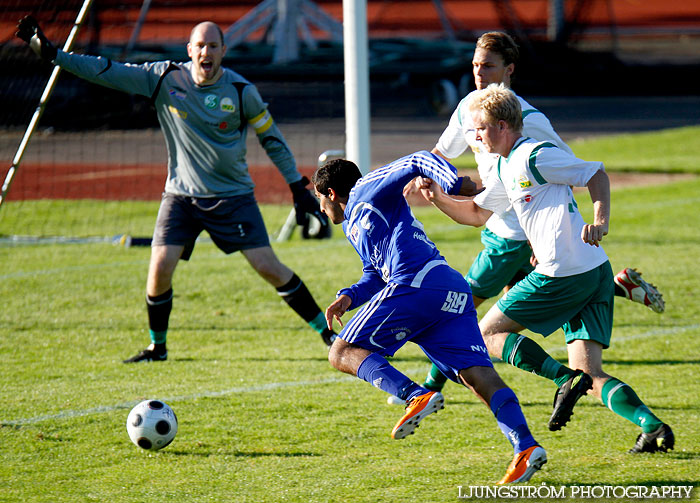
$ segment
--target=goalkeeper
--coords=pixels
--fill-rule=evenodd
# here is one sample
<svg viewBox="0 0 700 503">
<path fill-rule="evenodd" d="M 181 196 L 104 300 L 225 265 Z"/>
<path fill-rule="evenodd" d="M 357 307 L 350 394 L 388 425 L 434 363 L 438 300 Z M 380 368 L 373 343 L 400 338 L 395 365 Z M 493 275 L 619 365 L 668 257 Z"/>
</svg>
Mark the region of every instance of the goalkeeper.
<svg viewBox="0 0 700 503">
<path fill-rule="evenodd" d="M 179 260 L 189 260 L 199 233 L 206 229 L 216 245 L 227 254 L 240 250 L 255 271 L 274 287 L 291 308 L 319 333 L 328 346 L 336 335 L 327 328 L 324 315 L 301 279 L 277 258 L 270 245 L 268 234 L 254 195 L 254 186 L 246 163 L 246 140 L 248 123 L 252 126 L 262 146 L 291 189 L 298 223 L 303 224 L 311 213 L 326 225 L 328 220 L 320 211 L 318 202 L 306 187 L 308 181 L 300 175 L 292 153 L 254 85 L 238 74 L 221 66 L 226 49 L 221 29 L 213 22 L 203 22 L 193 27 L 187 48 L 190 61 L 183 63 L 164 61 L 141 64 L 120 64 L 104 58 L 66 53 L 57 49 L 47 40 L 34 18 L 28 16 L 19 21 L 17 34 L 42 58 L 88 81 L 125 92 L 147 96 L 155 106 L 168 151 L 167 178 L 155 226 L 147 283 L 147 305 L 151 342 L 147 348 L 124 362 L 162 361 L 167 359 L 166 339 L 173 300 L 172 278 Z"/>
</svg>

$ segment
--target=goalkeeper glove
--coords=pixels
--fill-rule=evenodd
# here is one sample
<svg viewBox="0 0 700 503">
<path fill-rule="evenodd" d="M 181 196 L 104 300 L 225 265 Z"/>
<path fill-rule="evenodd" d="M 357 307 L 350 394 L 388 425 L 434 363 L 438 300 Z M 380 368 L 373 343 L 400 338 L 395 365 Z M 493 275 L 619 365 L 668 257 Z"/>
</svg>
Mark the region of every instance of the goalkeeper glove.
<svg viewBox="0 0 700 503">
<path fill-rule="evenodd" d="M 16 36 L 25 41 L 35 53 L 47 62 L 51 62 L 57 57 L 57 50 L 49 40 L 44 35 L 36 20 L 30 14 L 21 19 L 17 26 Z"/>
<path fill-rule="evenodd" d="M 304 225 L 308 222 L 308 214 L 315 216 L 320 222 L 323 227 L 328 227 L 328 220 L 326 215 L 321 212 L 318 201 L 305 186 L 309 183 L 308 177 L 303 177 L 302 179 L 289 185 L 292 192 L 297 224 Z"/>
</svg>

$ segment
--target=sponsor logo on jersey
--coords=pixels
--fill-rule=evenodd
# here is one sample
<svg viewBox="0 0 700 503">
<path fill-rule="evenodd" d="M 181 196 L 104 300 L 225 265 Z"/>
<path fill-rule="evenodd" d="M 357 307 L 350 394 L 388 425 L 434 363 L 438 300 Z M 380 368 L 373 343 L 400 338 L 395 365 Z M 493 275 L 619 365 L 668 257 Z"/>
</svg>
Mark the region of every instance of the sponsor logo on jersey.
<svg viewBox="0 0 700 503">
<path fill-rule="evenodd" d="M 186 92 L 180 89 L 176 88 L 173 88 L 168 91 L 169 95 L 170 95 L 181 100 L 185 100 L 187 96 Z"/>
<path fill-rule="evenodd" d="M 233 103 L 232 99 L 228 97 L 224 97 L 221 101 L 220 109 L 224 112 L 231 112 L 231 113 L 235 111 L 235 106 Z"/>
<path fill-rule="evenodd" d="M 518 180 L 519 186 L 522 188 L 526 188 L 531 186 L 532 185 L 528 178 L 524 175 L 522 175 Z"/>
<path fill-rule="evenodd" d="M 359 234 L 359 229 L 357 225 L 358 224 L 353 224 L 353 225 L 350 230 L 349 237 L 354 244 L 358 244 Z"/>
<path fill-rule="evenodd" d="M 382 272 L 383 265 L 383 261 L 381 252 L 375 244 L 369 258 L 370 262 L 375 269 Z"/>
<path fill-rule="evenodd" d="M 215 94 L 210 94 L 204 97 L 204 105 L 209 109 L 215 109 L 218 105 L 218 98 Z"/>
<path fill-rule="evenodd" d="M 390 274 L 388 266 L 384 265 L 385 266 L 382 266 L 380 270 L 382 277 L 386 283 L 387 281 L 388 283 L 390 276 Z"/>
<path fill-rule="evenodd" d="M 172 105 L 169 105 L 168 108 L 171 113 L 178 116 L 182 119 L 186 119 L 187 117 L 187 112 L 179 109 Z"/>
<path fill-rule="evenodd" d="M 424 233 L 420 232 L 414 232 L 413 234 L 413 238 L 417 240 L 422 241 L 428 245 L 432 247 L 436 247 L 435 246 L 427 237 Z"/>
<path fill-rule="evenodd" d="M 412 332 L 410 328 L 406 327 L 395 327 L 390 329 L 390 331 L 394 337 L 396 341 L 400 341 L 404 339 L 409 336 Z"/>
</svg>

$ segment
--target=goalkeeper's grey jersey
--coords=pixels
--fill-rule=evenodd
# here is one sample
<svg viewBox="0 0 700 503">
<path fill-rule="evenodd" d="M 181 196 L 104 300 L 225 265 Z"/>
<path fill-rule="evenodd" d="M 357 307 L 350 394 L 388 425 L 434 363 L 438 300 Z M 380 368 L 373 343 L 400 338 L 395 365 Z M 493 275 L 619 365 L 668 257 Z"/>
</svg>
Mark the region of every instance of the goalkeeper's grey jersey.
<svg viewBox="0 0 700 503">
<path fill-rule="evenodd" d="M 210 86 L 200 86 L 194 83 L 190 72 L 191 62 L 179 63 L 164 61 L 136 65 L 116 63 L 104 58 L 64 53 L 59 50 L 55 63 L 70 72 L 91 82 L 126 92 L 150 97 L 156 109 L 159 122 L 165 137 L 168 154 L 168 175 L 164 190 L 169 193 L 197 197 L 226 197 L 252 193 L 254 185 L 249 173 L 246 158 L 246 139 L 248 122 L 253 126 L 261 144 L 288 184 L 301 179 L 293 155 L 254 85 L 235 72 L 225 69 L 218 81 Z"/>
</svg>

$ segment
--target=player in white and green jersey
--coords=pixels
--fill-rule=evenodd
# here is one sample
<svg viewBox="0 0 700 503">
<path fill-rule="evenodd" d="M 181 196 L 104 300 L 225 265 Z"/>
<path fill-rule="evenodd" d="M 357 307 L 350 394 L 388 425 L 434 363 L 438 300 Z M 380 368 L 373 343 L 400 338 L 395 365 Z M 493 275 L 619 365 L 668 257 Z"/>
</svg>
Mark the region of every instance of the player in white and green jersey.
<svg viewBox="0 0 700 503">
<path fill-rule="evenodd" d="M 465 277 L 471 285 L 475 307 L 513 285 L 534 269 L 531 263 L 532 250 L 514 212 L 509 210 L 492 216 L 486 223 L 480 237 L 484 248 L 473 261 Z M 494 175 L 494 168 L 499 156 L 489 153 L 476 137 L 473 123 L 467 105 L 470 95 L 466 95 L 456 108 L 432 152 L 448 160 L 457 158 L 469 148 L 474 154 L 482 184 L 486 185 L 490 177 Z M 476 88 L 480 90 L 493 83 L 502 83 L 510 88 L 519 49 L 510 36 L 502 32 L 487 32 L 478 39 L 473 59 L 473 72 Z M 626 267 L 615 276 L 615 294 L 642 303 L 657 312 L 664 311 L 664 300 L 654 286 L 641 279 L 640 273 Z M 551 143 L 571 155 L 571 150 L 555 131 L 547 117 L 524 99 L 516 95 L 522 109 L 523 136 Z M 434 365 L 426 377 L 424 385 L 433 390 L 441 390 L 447 379 Z M 390 399 L 391 404 L 400 402 Z"/>
<path fill-rule="evenodd" d="M 423 196 L 460 224 L 482 226 L 494 213 L 501 214 L 511 207 L 532 247 L 537 264 L 534 270 L 510 289 L 484 316 L 479 325 L 490 354 L 526 371 L 551 379 L 559 386 L 555 396 L 554 410 L 549 422 L 549 429 L 557 430 L 566 424 L 578 399 L 589 391 L 614 412 L 643 428 L 631 452 L 667 451 L 674 448 L 674 436 L 670 427 L 653 414 L 628 385 L 602 370 L 602 352 L 609 346 L 613 322 L 614 281 L 611 266 L 600 244 L 609 227 L 610 205 L 609 180 L 601 163 L 583 161 L 550 143 L 522 137 L 522 114 L 517 96 L 502 84 L 492 84 L 471 95 L 468 104 L 476 135 L 488 152 L 500 154 L 493 175 L 486 183 L 485 190 L 470 200 L 457 200 L 447 197 L 434 181 L 427 179 L 418 180 Z M 520 334 L 525 328 L 547 337 L 561 326 L 566 336 L 569 368 L 552 359 L 535 341 Z M 586 224 L 577 207 L 571 186 L 587 187 L 593 202 L 594 224 Z"/>
<path fill-rule="evenodd" d="M 147 285 L 147 302 L 151 345 L 124 363 L 167 360 L 166 338 L 173 297 L 172 278 L 179 260 L 188 260 L 200 233 L 206 229 L 216 245 L 226 254 L 241 251 L 256 272 L 272 285 L 289 306 L 320 334 L 328 346 L 335 336 L 326 326 L 325 318 L 302 280 L 276 257 L 270 245 L 267 231 L 253 193 L 254 185 L 249 173 L 246 158 L 246 141 L 248 125 L 252 126 L 262 146 L 291 189 L 298 223 L 303 224 L 312 213 L 325 225 L 329 225 L 314 196 L 305 187 L 309 182 L 300 175 L 292 153 L 254 85 L 237 73 L 221 66 L 226 49 L 221 29 L 212 22 L 200 23 L 193 28 L 187 48 L 190 61 L 184 63 L 165 61 L 141 64 L 122 64 L 100 57 L 65 53 L 57 49 L 46 39 L 36 21 L 28 16 L 19 22 L 17 36 L 24 40 L 43 58 L 88 81 L 111 88 L 148 97 L 155 108 L 165 139 L 168 155 L 166 184 L 155 227 Z"/>
</svg>

